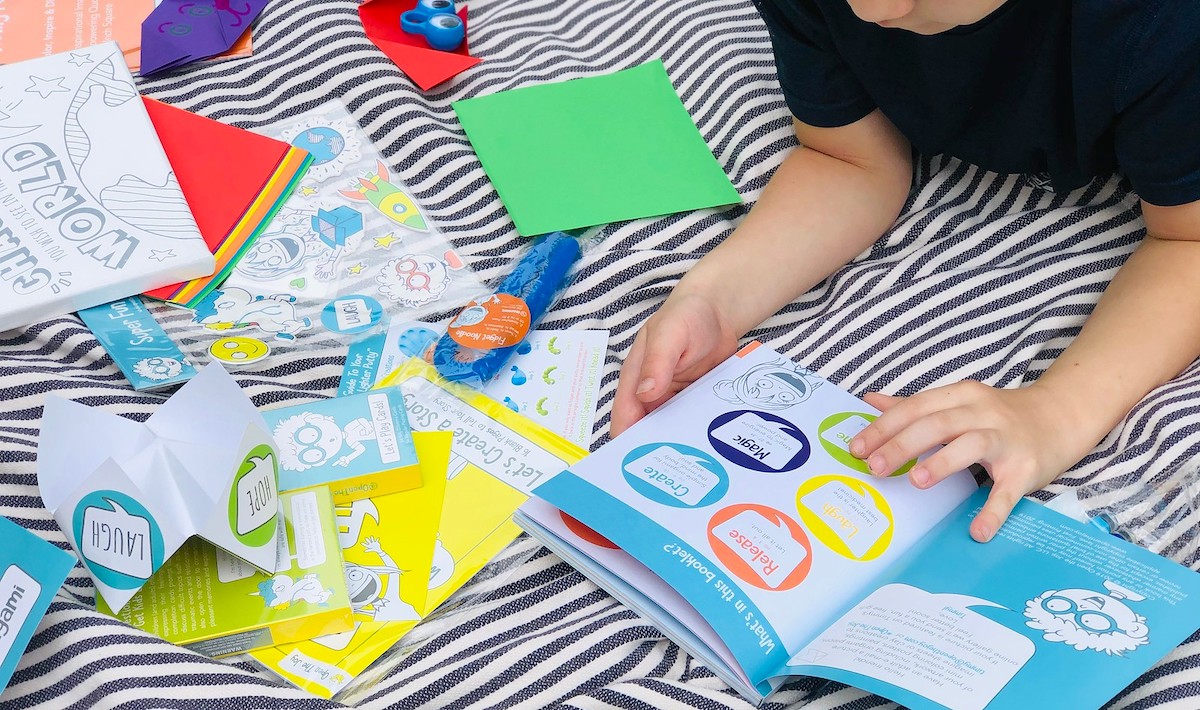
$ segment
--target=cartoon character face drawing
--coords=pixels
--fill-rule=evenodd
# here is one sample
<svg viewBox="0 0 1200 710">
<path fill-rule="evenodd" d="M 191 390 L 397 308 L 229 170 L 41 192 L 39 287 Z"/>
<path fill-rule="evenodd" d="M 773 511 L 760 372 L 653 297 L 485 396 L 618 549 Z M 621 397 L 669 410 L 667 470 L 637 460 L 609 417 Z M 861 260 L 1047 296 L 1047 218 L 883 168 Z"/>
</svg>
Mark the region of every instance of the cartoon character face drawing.
<svg viewBox="0 0 1200 710">
<path fill-rule="evenodd" d="M 1024 613 L 1028 627 L 1042 631 L 1044 640 L 1064 643 L 1079 651 L 1092 650 L 1110 655 L 1120 655 L 1149 643 L 1149 629 L 1144 618 L 1129 607 L 1125 601 L 1141 601 L 1144 597 L 1110 582 L 1104 582 L 1107 593 L 1083 589 L 1050 590 L 1027 602 Z"/>
<path fill-rule="evenodd" d="M 304 263 L 318 256 L 309 252 L 305 238 L 284 229 L 270 233 L 261 235 L 252 248 L 245 254 L 236 267 L 237 271 L 251 278 L 262 280 L 267 280 L 298 271 Z"/>
<path fill-rule="evenodd" d="M 345 569 L 347 588 L 354 613 L 371 617 L 374 621 L 389 621 L 414 620 L 420 618 L 415 609 L 400 598 L 400 578 L 403 572 L 382 548 L 377 538 L 368 536 L 362 543 L 364 549 L 378 556 L 384 566 L 368 566 L 346 562 Z"/>
<path fill-rule="evenodd" d="M 332 462 L 333 466 L 343 467 L 366 452 L 364 441 L 375 440 L 376 436 L 373 425 L 366 418 L 359 418 L 342 427 L 329 415 L 309 412 L 303 412 L 289 417 L 279 422 L 274 429 L 273 435 L 280 448 L 280 465 L 286 470 L 303 471 Z M 350 452 L 338 457 L 339 452 L 348 447 Z"/>
<path fill-rule="evenodd" d="M 396 303 L 406 307 L 418 307 L 437 300 L 448 287 L 450 280 L 450 269 L 447 263 L 439 258 L 423 254 L 406 254 L 401 257 L 389 260 L 380 270 L 376 278 L 380 293 Z"/>
<path fill-rule="evenodd" d="M 147 379 L 157 381 L 166 380 L 181 374 L 184 364 L 175 358 L 165 357 L 152 357 L 139 360 L 134 366 L 135 373 Z"/>
<path fill-rule="evenodd" d="M 756 366 L 734 380 L 722 380 L 714 386 L 715 394 L 730 403 L 755 407 L 767 410 L 784 410 L 807 399 L 819 384 L 810 381 L 806 376 L 807 372 L 786 361 L 779 363 L 764 363 Z"/>
<path fill-rule="evenodd" d="M 296 298 L 287 294 L 277 294 L 269 296 L 253 295 L 241 288 L 226 287 L 213 290 L 196 308 L 193 320 L 213 330 L 224 330 L 255 326 L 278 339 L 294 340 L 297 333 L 311 327 L 311 319 L 297 316 L 294 305 Z"/>
<path fill-rule="evenodd" d="M 327 281 L 333 279 L 337 263 L 343 254 L 354 249 L 363 230 L 361 213 L 348 207 L 340 207 L 332 211 L 320 210 L 313 216 L 294 210 L 281 214 L 277 222 L 281 225 L 260 237 L 235 268 L 237 272 L 249 278 L 264 281 L 303 271 L 309 262 L 316 262 L 314 275 L 318 280 Z"/>
<path fill-rule="evenodd" d="M 280 573 L 258 584 L 259 591 L 251 595 L 261 596 L 268 607 L 279 610 L 287 609 L 294 603 L 302 601 L 318 605 L 324 605 L 334 591 L 322 586 L 319 577 L 315 574 L 308 574 L 298 580 L 293 580 L 289 575 Z"/>
</svg>

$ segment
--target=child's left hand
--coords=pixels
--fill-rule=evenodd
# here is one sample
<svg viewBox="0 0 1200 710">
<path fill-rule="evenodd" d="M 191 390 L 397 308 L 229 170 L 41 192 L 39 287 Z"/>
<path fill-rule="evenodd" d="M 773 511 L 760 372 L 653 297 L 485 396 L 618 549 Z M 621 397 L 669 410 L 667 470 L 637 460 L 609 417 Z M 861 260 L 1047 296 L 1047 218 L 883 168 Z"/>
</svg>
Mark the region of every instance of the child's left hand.
<svg viewBox="0 0 1200 710">
<path fill-rule="evenodd" d="M 985 505 L 969 527 L 973 539 L 985 543 L 992 538 L 1024 494 L 1043 488 L 1087 453 L 1095 443 L 1078 442 L 1070 425 L 1071 418 L 1053 398 L 1035 384 L 1015 390 L 997 389 L 978 382 L 966 381 L 928 390 L 906 398 L 870 393 L 864 399 L 884 413 L 851 441 L 851 453 L 867 461 L 873 475 L 886 476 L 914 458 L 940 444 L 946 445 L 909 471 L 908 478 L 916 487 L 924 489 L 977 462 L 986 468 L 995 483 Z"/>
</svg>

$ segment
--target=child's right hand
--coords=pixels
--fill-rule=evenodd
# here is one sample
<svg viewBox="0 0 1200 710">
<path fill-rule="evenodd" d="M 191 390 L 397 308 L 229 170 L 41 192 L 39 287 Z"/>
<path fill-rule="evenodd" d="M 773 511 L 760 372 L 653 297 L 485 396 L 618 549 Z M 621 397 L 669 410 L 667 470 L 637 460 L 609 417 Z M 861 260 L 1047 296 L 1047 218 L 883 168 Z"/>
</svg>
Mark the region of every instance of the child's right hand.
<svg viewBox="0 0 1200 710">
<path fill-rule="evenodd" d="M 715 303 L 703 296 L 676 291 L 642 327 L 622 367 L 612 410 L 610 437 L 615 437 L 685 387 L 734 354 L 738 345 L 738 337 Z"/>
</svg>

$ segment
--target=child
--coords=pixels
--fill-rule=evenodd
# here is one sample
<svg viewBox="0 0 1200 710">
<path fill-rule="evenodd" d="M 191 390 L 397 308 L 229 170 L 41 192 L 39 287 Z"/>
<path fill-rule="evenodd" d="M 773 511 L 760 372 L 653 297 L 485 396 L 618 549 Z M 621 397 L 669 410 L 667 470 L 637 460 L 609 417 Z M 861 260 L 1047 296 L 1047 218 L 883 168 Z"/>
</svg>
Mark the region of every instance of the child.
<svg viewBox="0 0 1200 710">
<path fill-rule="evenodd" d="M 970 527 L 974 540 L 989 541 L 1023 495 L 1046 486 L 1091 450 L 1143 396 L 1181 371 L 1200 354 L 1200 36 L 1200 4 L 1186 0 L 755 0 L 771 34 L 781 86 L 801 145 L 785 158 L 752 211 L 734 233 L 690 270 L 638 334 L 622 369 L 611 416 L 614 436 L 734 352 L 742 335 L 870 247 L 893 224 L 907 198 L 912 178 L 912 152 L 946 153 L 999 173 L 1047 173 L 1057 193 L 1082 187 L 1094 176 L 1120 172 L 1140 197 L 1147 236 L 1114 278 L 1077 338 L 1033 385 L 1007 391 L 968 380 L 901 399 L 871 392 L 865 399 L 885 414 L 855 437 L 851 449 L 880 477 L 939 444 L 946 445 L 908 473 L 912 484 L 924 489 L 972 463 L 982 463 L 995 482 L 987 503 Z"/>
</svg>

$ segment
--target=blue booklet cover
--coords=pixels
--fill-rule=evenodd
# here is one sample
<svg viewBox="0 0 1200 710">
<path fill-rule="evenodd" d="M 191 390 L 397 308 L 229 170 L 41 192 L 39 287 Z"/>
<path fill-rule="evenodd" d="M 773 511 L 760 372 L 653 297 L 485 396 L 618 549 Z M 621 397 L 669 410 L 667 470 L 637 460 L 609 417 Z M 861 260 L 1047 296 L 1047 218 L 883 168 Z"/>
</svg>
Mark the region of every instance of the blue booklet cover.
<svg viewBox="0 0 1200 710">
<path fill-rule="evenodd" d="M 0 688 L 7 685 L 23 652 L 56 593 L 77 561 L 74 555 L 57 548 L 4 517 L 0 517 Z"/>
<path fill-rule="evenodd" d="M 751 346 L 588 457 L 537 487 L 515 518 L 528 532 L 655 624 L 737 690 L 757 702 L 791 676 L 816 676 L 864 688 L 915 710 L 1020 710 L 1044 706 L 1047 687 L 1055 687 L 1056 707 L 1101 707 L 1200 626 L 1200 574 L 1025 499 L 990 544 L 972 541 L 967 528 L 987 496 L 964 471 L 925 491 L 909 484 L 905 468 L 890 478 L 875 478 L 847 451 L 850 439 L 878 414 L 864 403 L 766 348 Z"/>
</svg>

